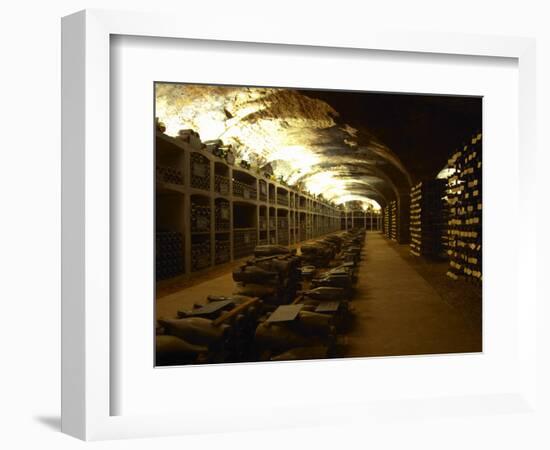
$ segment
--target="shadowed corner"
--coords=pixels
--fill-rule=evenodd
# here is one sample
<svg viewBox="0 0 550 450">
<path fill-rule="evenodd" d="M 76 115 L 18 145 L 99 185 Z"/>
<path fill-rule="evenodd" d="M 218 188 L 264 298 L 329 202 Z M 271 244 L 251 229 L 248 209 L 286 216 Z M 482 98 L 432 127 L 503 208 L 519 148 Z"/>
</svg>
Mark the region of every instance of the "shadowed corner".
<svg viewBox="0 0 550 450">
<path fill-rule="evenodd" d="M 33 419 L 38 422 L 42 424 L 42 425 L 55 431 L 61 431 L 61 417 L 59 416 L 37 416 Z"/>
</svg>

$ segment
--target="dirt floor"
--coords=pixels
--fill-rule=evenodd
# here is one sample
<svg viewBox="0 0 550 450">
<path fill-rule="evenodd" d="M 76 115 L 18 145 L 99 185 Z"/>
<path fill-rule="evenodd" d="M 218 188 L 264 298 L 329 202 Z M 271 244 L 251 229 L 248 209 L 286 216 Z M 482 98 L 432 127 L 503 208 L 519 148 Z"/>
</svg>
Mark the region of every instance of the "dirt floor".
<svg viewBox="0 0 550 450">
<path fill-rule="evenodd" d="M 451 286 L 447 289 L 441 280 L 433 281 L 436 277 L 446 278 L 443 265 L 439 265 L 440 274 L 434 271 L 423 276 L 418 268 L 418 263 L 409 260 L 401 248 L 385 238 L 379 233 L 369 233 L 363 252 L 355 294 L 351 303 L 355 316 L 355 323 L 351 331 L 345 336 L 346 346 L 345 356 L 383 356 L 478 352 L 482 350 L 481 343 L 481 328 L 470 323 L 458 308 L 452 305 L 442 297 L 454 298 L 461 287 L 457 285 Z"/>
<path fill-rule="evenodd" d="M 389 246 L 397 252 L 400 256 L 405 261 L 438 292 L 442 299 L 455 309 L 460 314 L 465 318 L 470 326 L 476 330 L 480 330 L 482 325 L 482 290 L 481 285 L 475 284 L 461 280 L 453 280 L 445 275 L 449 268 L 449 263 L 447 260 L 435 259 L 430 259 L 423 257 L 418 257 L 410 254 L 408 245 L 401 245 L 388 240 Z"/>
</svg>

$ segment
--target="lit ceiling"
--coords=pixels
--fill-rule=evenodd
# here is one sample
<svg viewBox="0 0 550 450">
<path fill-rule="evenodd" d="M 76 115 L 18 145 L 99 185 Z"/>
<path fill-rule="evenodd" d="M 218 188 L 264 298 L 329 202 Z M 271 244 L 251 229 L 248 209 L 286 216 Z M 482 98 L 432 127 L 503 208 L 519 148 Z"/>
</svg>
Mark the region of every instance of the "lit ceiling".
<svg viewBox="0 0 550 450">
<path fill-rule="evenodd" d="M 358 110 L 355 116 L 346 113 L 360 105 L 377 104 L 365 100 L 362 93 L 342 93 L 326 91 L 302 91 L 287 89 L 234 87 L 174 84 L 156 84 L 156 115 L 167 127 L 167 134 L 175 136 L 180 129 L 193 129 L 199 133 L 203 141 L 218 139 L 233 146 L 238 157 L 248 160 L 254 165 L 272 164 L 275 175 L 292 185 L 300 182 L 310 193 L 319 194 L 336 203 L 357 202 L 365 207 L 372 206 L 376 208 L 397 196 L 399 192 L 407 192 L 413 179 L 397 154 L 371 133 L 379 121 L 386 118 L 381 108 L 379 116 L 374 109 L 368 111 Z M 411 96 L 385 95 L 382 97 L 417 97 Z"/>
</svg>

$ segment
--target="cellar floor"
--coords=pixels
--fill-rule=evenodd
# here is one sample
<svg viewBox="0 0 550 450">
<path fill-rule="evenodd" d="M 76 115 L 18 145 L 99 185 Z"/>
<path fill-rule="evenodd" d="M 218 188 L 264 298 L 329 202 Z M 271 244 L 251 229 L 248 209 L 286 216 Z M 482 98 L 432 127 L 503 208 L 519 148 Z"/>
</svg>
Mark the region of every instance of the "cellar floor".
<svg viewBox="0 0 550 450">
<path fill-rule="evenodd" d="M 345 356 L 379 356 L 474 352 L 481 351 L 481 327 L 473 326 L 462 313 L 449 302 L 434 280 L 444 277 L 444 272 L 430 275 L 421 274 L 413 262 L 403 257 L 401 249 L 377 232 L 370 232 L 367 238 L 360 267 L 356 293 L 352 302 L 356 318 L 352 328 L 343 338 Z M 207 295 L 229 295 L 235 287 L 229 266 L 225 273 L 217 273 L 213 278 L 198 282 L 180 291 L 159 296 L 156 303 L 156 317 L 175 317 L 178 310 L 190 309 L 194 303 L 204 304 Z"/>
<path fill-rule="evenodd" d="M 468 352 L 481 351 L 481 329 L 475 329 L 458 310 L 445 301 L 429 282 L 424 278 L 393 248 L 394 244 L 385 239 L 380 233 L 369 233 L 363 252 L 363 260 L 360 267 L 356 294 L 352 303 L 356 316 L 354 327 L 346 336 L 347 356 L 415 355 L 422 354 Z"/>
</svg>

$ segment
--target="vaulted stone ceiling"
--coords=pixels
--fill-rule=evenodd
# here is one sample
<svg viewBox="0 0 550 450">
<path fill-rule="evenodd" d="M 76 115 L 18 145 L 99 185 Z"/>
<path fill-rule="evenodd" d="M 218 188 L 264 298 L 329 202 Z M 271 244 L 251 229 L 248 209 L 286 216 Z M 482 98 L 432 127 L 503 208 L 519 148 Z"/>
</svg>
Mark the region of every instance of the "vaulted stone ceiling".
<svg viewBox="0 0 550 450">
<path fill-rule="evenodd" d="M 481 101 L 457 103 L 458 97 L 437 97 L 356 93 L 345 92 L 173 84 L 156 84 L 156 115 L 166 125 L 168 134 L 176 136 L 180 129 L 192 128 L 199 133 L 203 141 L 218 139 L 233 146 L 238 156 L 258 165 L 270 162 L 277 177 L 281 177 L 290 184 L 302 183 L 307 190 L 337 203 L 352 201 L 383 206 L 402 192 L 407 192 L 414 179 L 427 176 L 434 177 L 444 165 L 448 155 L 460 142 L 460 133 L 465 138 L 474 131 L 471 124 L 481 123 Z M 436 149 L 431 142 L 450 128 L 442 125 L 448 121 L 453 134 L 440 141 L 443 148 Z M 430 139 L 429 130 L 432 126 L 434 136 Z M 420 114 L 423 121 L 415 119 L 415 114 Z"/>
</svg>

